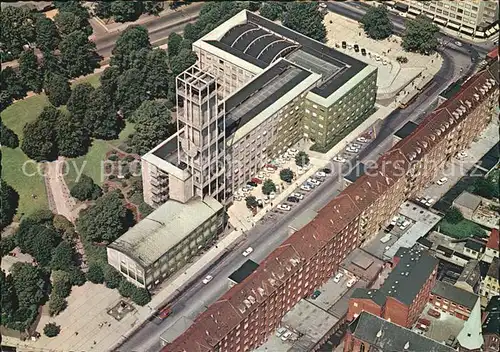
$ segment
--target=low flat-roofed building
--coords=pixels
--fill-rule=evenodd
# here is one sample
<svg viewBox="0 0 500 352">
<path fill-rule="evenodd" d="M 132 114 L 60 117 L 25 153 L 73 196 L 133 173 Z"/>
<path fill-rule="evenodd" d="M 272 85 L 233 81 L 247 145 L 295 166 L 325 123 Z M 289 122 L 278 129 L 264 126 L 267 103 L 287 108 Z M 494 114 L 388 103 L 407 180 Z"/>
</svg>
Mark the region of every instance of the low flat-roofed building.
<svg viewBox="0 0 500 352">
<path fill-rule="evenodd" d="M 368 253 L 362 249 L 356 247 L 347 257 L 341 264 L 341 267 L 357 277 L 368 282 L 368 286 L 371 286 L 378 277 L 380 273 L 384 267 L 384 262 L 378 258 Z"/>
<path fill-rule="evenodd" d="M 230 287 L 242 282 L 242 281 L 258 268 L 259 264 L 255 262 L 250 259 L 246 261 L 236 270 L 228 277 L 230 283 Z"/>
<path fill-rule="evenodd" d="M 464 191 L 453 201 L 452 205 L 461 211 L 465 219 L 471 219 L 474 213 L 481 203 L 481 197 L 470 193 L 466 191 Z"/>
<path fill-rule="evenodd" d="M 375 350 L 385 352 L 423 352 L 454 352 L 454 349 L 434 340 L 430 339 L 408 329 L 366 312 L 362 312 L 348 327 L 346 337 L 344 341 L 344 352 L 363 352 Z"/>
<path fill-rule="evenodd" d="M 475 294 L 445 282 L 437 281 L 432 289 L 429 301 L 439 310 L 446 312 L 463 320 L 467 320 L 469 317 L 471 312 L 479 298 L 479 296 Z"/>
<path fill-rule="evenodd" d="M 157 284 L 186 264 L 188 260 L 203 248 L 211 244 L 223 228 L 224 218 L 223 206 L 217 201 L 209 196 L 203 199 L 195 198 L 184 204 L 173 200 L 168 201 L 134 226 L 107 247 L 108 263 L 122 273 L 126 278 L 137 286 L 149 288 Z"/>
<path fill-rule="evenodd" d="M 281 322 L 281 330 L 275 334 L 270 336 L 267 342 L 254 350 L 254 352 L 307 352 L 316 350 L 322 344 L 335 332 L 334 329 L 339 319 L 311 303 L 306 300 L 302 299 L 284 316 Z M 290 335 L 289 337 L 284 337 Z"/>
</svg>

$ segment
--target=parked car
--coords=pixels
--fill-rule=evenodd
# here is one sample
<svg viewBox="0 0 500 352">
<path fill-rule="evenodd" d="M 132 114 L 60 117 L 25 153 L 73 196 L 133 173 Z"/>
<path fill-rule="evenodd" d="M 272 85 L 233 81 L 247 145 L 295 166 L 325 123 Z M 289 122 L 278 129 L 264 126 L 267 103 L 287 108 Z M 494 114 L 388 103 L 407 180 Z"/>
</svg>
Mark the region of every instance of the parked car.
<svg viewBox="0 0 500 352">
<path fill-rule="evenodd" d="M 336 283 L 340 282 L 341 278 L 344 276 L 343 273 L 337 273 L 336 276 L 335 276 L 333 281 Z"/>
<path fill-rule="evenodd" d="M 459 158 L 465 158 L 467 157 L 467 153 L 463 151 L 457 154 L 458 159 Z"/>
<path fill-rule="evenodd" d="M 317 171 L 315 174 L 316 177 L 320 178 L 324 178 L 326 177 L 326 173 L 325 173 L 321 171 Z"/>
<path fill-rule="evenodd" d="M 261 184 L 262 182 L 263 181 L 259 178 L 254 177 L 254 178 L 251 179 L 251 183 L 252 182 L 256 184 Z"/>
<path fill-rule="evenodd" d="M 246 257 L 252 253 L 253 252 L 253 248 L 251 247 L 249 247 L 242 253 L 244 257 Z"/>
<path fill-rule="evenodd" d="M 270 198 L 271 200 L 275 198 L 276 197 L 276 193 L 275 192 L 271 192 L 268 196 L 269 196 L 269 200 Z"/>
<path fill-rule="evenodd" d="M 359 149 L 348 146 L 346 149 L 347 152 L 353 153 L 357 154 L 360 150 Z"/>
<path fill-rule="evenodd" d="M 263 206 L 264 204 L 262 199 L 257 199 L 257 201 L 258 207 L 263 208 Z"/>
<path fill-rule="evenodd" d="M 439 179 L 437 182 L 438 185 L 442 185 L 446 183 L 448 180 L 448 178 L 446 177 L 442 177 L 444 178 Z"/>
<path fill-rule="evenodd" d="M 311 191 L 312 188 L 307 184 L 303 184 L 302 186 L 301 184 L 300 190 L 305 191 Z"/>
<path fill-rule="evenodd" d="M 250 182 L 247 182 L 247 186 L 250 186 L 254 188 L 257 187 L 257 183 L 252 181 L 248 181 Z"/>
<path fill-rule="evenodd" d="M 309 178 L 306 182 L 310 184 L 313 184 L 314 186 L 318 186 L 322 183 L 318 180 L 313 178 Z"/>
<path fill-rule="evenodd" d="M 291 196 L 296 198 L 300 200 L 304 199 L 304 195 L 300 193 L 296 192 L 297 193 L 292 193 Z"/>
<path fill-rule="evenodd" d="M 334 157 L 333 160 L 341 163 L 345 163 L 346 161 L 346 159 L 342 157 L 337 155 L 337 156 Z"/>
<path fill-rule="evenodd" d="M 296 156 L 294 155 L 298 154 L 299 151 L 298 150 L 293 148 L 289 148 L 287 151 L 288 154 L 292 156 Z"/>
<path fill-rule="evenodd" d="M 351 147 L 356 149 L 360 149 L 361 147 L 359 144 L 355 143 L 351 143 L 350 145 Z"/>
<path fill-rule="evenodd" d="M 280 204 L 276 207 L 280 210 L 286 211 L 290 211 L 291 210 L 291 206 L 287 204 Z"/>
<path fill-rule="evenodd" d="M 427 313 L 430 316 L 436 318 L 440 318 L 441 313 L 438 311 L 433 309 L 429 309 Z"/>
<path fill-rule="evenodd" d="M 455 41 L 454 44 L 459 47 L 462 47 L 462 43 L 459 41 Z"/>
<path fill-rule="evenodd" d="M 328 168 L 323 168 L 321 171 L 326 174 L 329 175 L 327 174 L 331 174 L 332 170 Z"/>
<path fill-rule="evenodd" d="M 287 329 L 283 327 L 279 327 L 276 331 L 275 335 L 277 336 L 275 337 L 279 337 L 287 331 Z"/>
<path fill-rule="evenodd" d="M 346 284 L 349 288 L 353 286 L 357 281 L 357 279 L 355 278 L 351 278 Z"/>
<path fill-rule="evenodd" d="M 211 280 L 212 282 L 213 276 L 209 275 L 208 275 L 203 279 L 202 283 L 203 281 L 203 284 L 208 284 Z"/>
<path fill-rule="evenodd" d="M 322 2 L 318 5 L 322 8 L 327 8 L 327 3 L 323 2 Z"/>
<path fill-rule="evenodd" d="M 321 291 L 317 290 L 315 290 L 312 295 L 311 298 L 314 299 L 315 299 L 321 295 Z"/>
<path fill-rule="evenodd" d="M 359 137 L 355 140 L 362 143 L 364 143 L 368 141 L 365 137 L 364 137 L 360 136 L 362 137 Z"/>
<path fill-rule="evenodd" d="M 393 219 L 392 219 L 390 224 L 394 226 L 394 224 L 395 226 L 397 222 L 399 217 L 398 216 L 394 216 Z"/>
<path fill-rule="evenodd" d="M 286 198 L 288 199 L 287 200 L 288 202 L 297 203 L 299 202 L 299 199 L 295 197 L 291 196 L 290 196 Z"/>
</svg>

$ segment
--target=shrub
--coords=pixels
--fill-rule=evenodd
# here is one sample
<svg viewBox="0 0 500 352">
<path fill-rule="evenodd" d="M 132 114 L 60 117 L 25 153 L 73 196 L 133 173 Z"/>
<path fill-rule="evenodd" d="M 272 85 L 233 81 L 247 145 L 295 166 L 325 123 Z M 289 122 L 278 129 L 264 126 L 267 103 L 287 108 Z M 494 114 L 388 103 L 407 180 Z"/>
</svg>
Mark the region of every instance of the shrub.
<svg viewBox="0 0 500 352">
<path fill-rule="evenodd" d="M 294 175 L 290 168 L 285 168 L 287 169 L 282 169 L 280 172 L 280 179 L 288 183 L 290 183 L 293 179 Z"/>
<path fill-rule="evenodd" d="M 103 271 L 100 265 L 93 263 L 89 265 L 89 269 L 86 276 L 89 281 L 96 284 L 100 284 L 104 282 L 104 276 Z"/>
<path fill-rule="evenodd" d="M 308 154 L 302 151 L 299 151 L 295 157 L 295 159 L 296 165 L 302 167 L 309 164 L 310 159 L 309 158 Z"/>
<path fill-rule="evenodd" d="M 127 298 L 131 297 L 133 293 L 136 288 L 137 287 L 128 281 L 124 280 L 123 279 L 119 286 L 118 290 L 121 295 L 126 298 Z"/>
<path fill-rule="evenodd" d="M 106 265 L 103 271 L 105 284 L 106 284 L 106 287 L 113 289 L 118 288 L 123 280 L 123 276 L 114 268 L 110 265 Z"/>
<path fill-rule="evenodd" d="M 139 288 L 135 287 L 135 288 L 132 292 L 131 298 L 133 302 L 141 306 L 145 305 L 151 301 L 151 298 L 149 293 L 146 289 L 142 288 Z"/>
<path fill-rule="evenodd" d="M 245 198 L 247 208 L 254 208 L 258 206 L 258 204 L 257 200 L 255 196 L 249 196 Z"/>
<path fill-rule="evenodd" d="M 65 298 L 62 297 L 55 293 L 52 293 L 49 300 L 49 314 L 52 316 L 56 315 L 63 311 L 67 306 L 67 302 Z"/>
<path fill-rule="evenodd" d="M 110 156 L 109 154 L 108 160 L 113 161 L 117 161 L 119 159 L 117 155 L 115 154 L 111 154 Z"/>
<path fill-rule="evenodd" d="M 60 326 L 55 324 L 56 323 L 49 323 L 47 324 L 46 324 L 43 330 L 44 334 L 48 337 L 53 337 L 57 336 L 60 332 Z"/>
<path fill-rule="evenodd" d="M 86 277 L 84 273 L 78 267 L 74 266 L 71 267 L 67 269 L 67 273 L 68 273 L 70 278 L 70 282 L 74 285 L 81 286 L 86 282 Z"/>
<path fill-rule="evenodd" d="M 461 212 L 458 208 L 454 207 L 451 207 L 446 213 L 444 219 L 448 222 L 452 224 L 456 224 L 463 220 L 464 218 Z"/>
<path fill-rule="evenodd" d="M 266 195 L 268 195 L 272 192 L 276 192 L 276 186 L 272 180 L 270 179 L 266 179 L 263 184 L 262 188 L 262 192 Z"/>
<path fill-rule="evenodd" d="M 63 279 L 55 280 L 53 284 L 53 291 L 52 295 L 56 295 L 62 298 L 68 297 L 70 294 L 72 285 L 68 277 L 68 279 Z"/>
</svg>

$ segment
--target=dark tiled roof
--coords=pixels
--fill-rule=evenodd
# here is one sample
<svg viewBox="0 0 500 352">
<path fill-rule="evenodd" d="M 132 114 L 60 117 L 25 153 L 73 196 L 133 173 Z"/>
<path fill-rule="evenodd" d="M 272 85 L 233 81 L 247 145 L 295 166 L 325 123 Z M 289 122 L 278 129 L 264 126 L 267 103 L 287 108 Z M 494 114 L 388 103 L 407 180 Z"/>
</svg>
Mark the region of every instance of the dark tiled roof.
<svg viewBox="0 0 500 352">
<path fill-rule="evenodd" d="M 416 333 L 410 330 L 390 322 L 366 312 L 362 312 L 349 326 L 350 333 L 357 339 L 366 343 L 382 352 L 440 352 L 453 352 L 455 350 L 445 345 Z"/>
<path fill-rule="evenodd" d="M 492 297 L 489 302 L 485 310 L 486 316 L 484 320 L 482 325 L 482 329 L 483 335 L 490 334 L 494 334 L 499 335 L 500 327 L 500 296 L 497 295 Z"/>
<path fill-rule="evenodd" d="M 384 306 L 386 301 L 386 295 L 378 290 L 376 289 L 372 289 L 358 288 L 353 291 L 353 293 L 350 298 L 357 299 L 366 299 L 371 300 L 377 304 L 379 306 Z"/>
<path fill-rule="evenodd" d="M 397 131 L 393 134 L 397 137 L 402 139 L 408 137 L 417 127 L 419 125 L 412 121 L 409 121 L 402 127 Z"/>
<path fill-rule="evenodd" d="M 448 299 L 448 300 L 472 310 L 478 299 L 478 295 L 459 288 L 449 284 L 441 281 L 437 281 L 431 292 L 435 295 Z"/>
<path fill-rule="evenodd" d="M 249 259 L 244 263 L 235 271 L 229 276 L 229 279 L 237 283 L 241 282 L 253 272 L 258 268 L 259 264 Z"/>
<path fill-rule="evenodd" d="M 438 260 L 429 254 L 419 246 L 415 246 L 405 251 L 398 251 L 397 254 L 399 261 L 382 285 L 380 291 L 387 295 L 392 297 L 409 306 L 420 291 L 425 283 L 432 274 L 438 264 Z"/>
<path fill-rule="evenodd" d="M 480 242 L 473 239 L 467 239 L 466 244 L 465 242 L 465 247 L 475 251 L 478 252 L 483 252 L 484 248 L 485 248 L 485 244 Z"/>
<path fill-rule="evenodd" d="M 489 267 L 487 275 L 493 278 L 499 278 L 499 274 L 500 260 L 498 257 L 494 257 Z"/>
</svg>

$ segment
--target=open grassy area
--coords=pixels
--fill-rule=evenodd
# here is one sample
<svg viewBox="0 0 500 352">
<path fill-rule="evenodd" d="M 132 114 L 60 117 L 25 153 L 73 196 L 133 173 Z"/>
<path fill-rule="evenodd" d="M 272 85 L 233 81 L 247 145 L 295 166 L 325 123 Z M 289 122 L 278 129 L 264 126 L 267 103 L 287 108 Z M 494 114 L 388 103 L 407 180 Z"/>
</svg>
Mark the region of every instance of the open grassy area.
<svg viewBox="0 0 500 352">
<path fill-rule="evenodd" d="M 482 228 L 481 226 L 467 219 L 464 219 L 454 224 L 443 220 L 438 224 L 438 228 L 440 232 L 450 237 L 458 239 L 462 239 L 474 236 L 474 235 L 482 237 L 486 236 L 488 234 Z"/>
<path fill-rule="evenodd" d="M 2 178 L 14 188 L 19 194 L 20 198 L 20 202 L 18 210 L 18 215 L 22 213 L 29 214 L 38 209 L 48 208 L 48 204 L 43 177 L 37 174 L 33 176 L 29 176 L 30 173 L 34 173 L 39 165 L 32 163 L 23 171 L 23 166 L 29 159 L 19 147 L 14 150 L 2 146 Z M 10 106 L 1 113 L 2 122 L 17 134 L 21 142 L 23 138 L 23 128 L 26 123 L 34 122 L 45 106 L 49 105 L 46 95 L 42 93 L 19 101 Z M 86 81 L 97 87 L 99 84 L 100 73 L 80 79 L 77 83 Z M 90 153 L 99 154 L 99 148 L 95 146 L 96 150 L 92 147 Z M 36 199 L 31 196 L 36 194 Z M 97 141 L 97 145 L 103 141 Z"/>
</svg>

